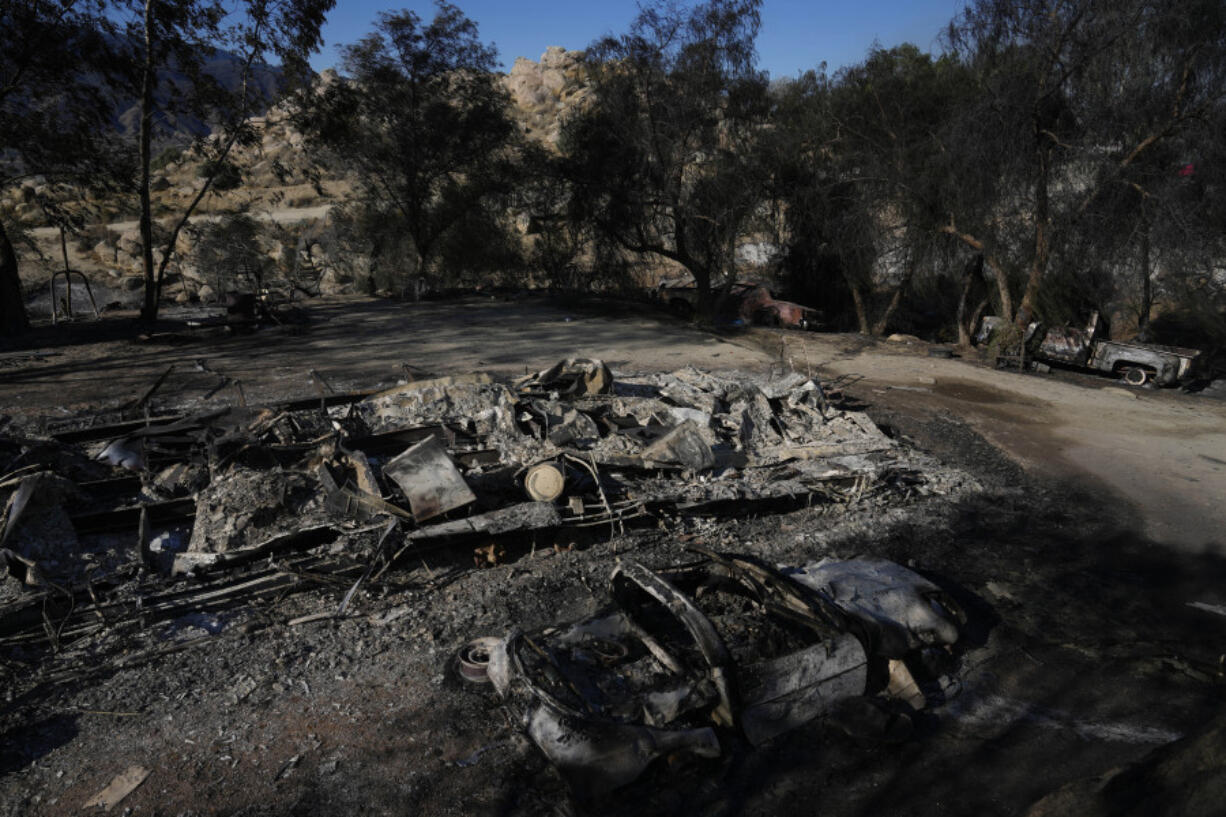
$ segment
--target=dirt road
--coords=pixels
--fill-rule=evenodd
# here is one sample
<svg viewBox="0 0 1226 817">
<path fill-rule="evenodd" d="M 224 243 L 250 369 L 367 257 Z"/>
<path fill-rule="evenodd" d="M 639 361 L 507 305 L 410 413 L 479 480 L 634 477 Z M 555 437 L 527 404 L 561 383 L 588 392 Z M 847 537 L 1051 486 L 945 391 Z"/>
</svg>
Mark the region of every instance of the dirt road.
<svg viewBox="0 0 1226 817">
<path fill-rule="evenodd" d="M 280 224 L 287 224 L 317 220 L 324 217 L 333 208 L 329 203 L 310 207 L 280 208 L 269 210 L 257 210 L 252 213 L 258 219 L 270 221 Z M 58 243 L 60 235 L 59 227 L 35 227 L 29 231 L 30 235 L 41 241 Z M 136 220 L 109 222 L 104 225 L 107 230 L 121 234 L 138 228 L 140 222 Z M 221 216 L 214 213 L 200 213 L 189 218 L 192 224 L 220 221 Z"/>
<path fill-rule="evenodd" d="M 775 349 L 798 366 L 810 365 L 828 375 L 857 375 L 863 378 L 854 389 L 867 403 L 948 411 L 963 419 L 1029 470 L 1045 475 L 1089 482 L 1089 487 L 1117 493 L 1141 513 L 1144 538 L 1192 552 L 1226 552 L 1226 402 L 1170 390 L 1132 389 L 1118 381 L 1087 375 L 1042 376 L 998 370 L 960 360 L 929 358 L 926 344 L 875 343 L 856 336 L 787 334 L 754 338 L 759 348 Z"/>
<path fill-rule="evenodd" d="M 1140 511 L 1147 539 L 1194 552 L 1226 550 L 1226 402 L 1174 392 L 1129 389 L 1114 381 L 1090 377 L 1063 379 L 998 371 L 965 361 L 928 358 L 926 346 L 871 341 L 860 336 L 756 330 L 741 336 L 716 336 L 661 317 L 639 305 L 584 307 L 531 298 L 508 300 L 489 298 L 418 304 L 351 298 L 311 302 L 307 327 L 285 327 L 232 338 L 166 337 L 145 343 L 115 340 L 85 344 L 92 336 L 83 333 L 75 344 L 45 329 L 21 365 L 0 369 L 0 404 L 6 411 L 37 412 L 117 406 L 138 396 L 171 364 L 176 367 L 159 392 L 192 403 L 217 390 L 224 375 L 241 381 L 244 398 L 254 403 L 316 394 L 311 369 L 338 392 L 386 385 L 413 374 L 485 371 L 504 377 L 542 368 L 566 356 L 600 357 L 622 371 L 668 370 L 689 364 L 713 370 L 791 366 L 828 377 L 847 375 L 861 378 L 852 390 L 867 403 L 953 413 L 1028 468 L 1041 474 L 1084 481 L 1089 487 L 1121 496 Z M 237 390 L 229 387 L 212 398 L 237 400 Z"/>
</svg>

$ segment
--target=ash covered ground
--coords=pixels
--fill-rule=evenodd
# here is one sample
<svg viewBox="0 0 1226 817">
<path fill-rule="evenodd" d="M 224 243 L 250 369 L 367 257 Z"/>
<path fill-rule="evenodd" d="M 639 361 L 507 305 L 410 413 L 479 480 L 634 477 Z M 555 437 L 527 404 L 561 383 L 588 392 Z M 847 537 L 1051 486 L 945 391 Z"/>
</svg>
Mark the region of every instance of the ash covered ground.
<svg viewBox="0 0 1226 817">
<path fill-rule="evenodd" d="M 1172 813 L 1196 813 L 1218 793 L 1223 741 L 1213 729 L 1222 698 L 1221 629 L 1212 615 L 1189 605 L 1226 576 L 1213 554 L 1172 554 L 1139 537 L 1136 510 L 1084 482 L 1030 476 L 958 418 L 941 410 L 877 403 L 866 389 L 843 394 L 839 411 L 864 412 L 918 473 L 915 481 L 833 489 L 797 507 L 754 503 L 695 513 L 665 508 L 625 525 L 561 526 L 404 553 L 389 569 L 362 583 L 339 618 L 334 613 L 381 545 L 382 517 L 345 524 L 343 537 L 290 554 L 268 554 L 210 578 L 168 577 L 146 567 L 72 613 L 79 634 L 53 632 L 68 616 L 50 593 L 44 617 L 9 633 L 2 653 L 5 695 L 0 731 L 0 814 L 74 813 L 124 771 L 138 766 L 145 778 L 111 810 L 131 814 L 574 814 L 562 779 L 518 728 L 490 687 L 465 683 L 456 672 L 455 653 L 472 638 L 583 618 L 607 602 L 606 582 L 619 558 L 661 568 L 694 560 L 688 545 L 752 554 L 775 564 L 801 564 L 823 557 L 880 556 L 912 568 L 954 593 L 968 614 L 954 685 L 941 705 L 919 714 L 914 735 L 898 745 L 853 738 L 820 719 L 756 749 L 730 739 L 720 759 L 666 761 L 594 810 L 606 814 L 1023 814 L 1045 796 L 1035 813 L 1130 813 L 1158 799 Z M 219 602 L 166 618 L 155 605 L 198 595 L 203 586 L 220 594 Z M 155 600 L 146 617 L 129 613 L 141 593 Z M 23 604 L 9 580 L 7 605 Z M 258 584 L 274 573 L 285 583 Z"/>
</svg>

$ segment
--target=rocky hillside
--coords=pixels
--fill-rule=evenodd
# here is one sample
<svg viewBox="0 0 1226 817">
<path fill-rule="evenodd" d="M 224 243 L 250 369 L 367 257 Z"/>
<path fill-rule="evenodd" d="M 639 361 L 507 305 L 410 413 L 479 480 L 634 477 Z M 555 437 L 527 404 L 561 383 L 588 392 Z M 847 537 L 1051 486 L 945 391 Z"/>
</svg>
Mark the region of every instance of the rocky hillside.
<svg viewBox="0 0 1226 817">
<path fill-rule="evenodd" d="M 538 63 L 523 57 L 518 57 L 505 81 L 514 103 L 516 114 L 523 123 L 526 135 L 556 147 L 562 121 L 567 113 L 586 99 L 591 92 L 583 77 L 582 52 L 570 51 L 558 46 L 551 46 L 543 53 Z"/>
<path fill-rule="evenodd" d="M 291 126 L 288 104 L 282 102 L 250 121 L 261 137 L 256 144 L 235 149 L 231 159 L 242 175 L 230 189 L 214 191 L 202 201 L 196 212 L 203 218 L 240 209 L 269 224 L 258 241 L 272 264 L 298 268 L 291 256 L 304 237 L 331 205 L 344 200 L 352 189 L 341 174 L 323 176 L 317 190 L 302 134 Z M 536 61 L 520 57 L 504 81 L 525 136 L 555 147 L 564 116 L 591 93 L 583 79 L 582 53 L 552 46 Z M 86 220 L 95 224 L 69 242 L 70 264 L 86 272 L 121 301 L 120 292 L 135 295 L 140 286 L 140 247 L 134 197 L 88 202 Z M 28 286 L 44 286 L 52 269 L 62 269 L 58 231 L 48 227 L 39 199 L 58 198 L 55 190 L 36 178 L 0 196 L 0 218 L 27 231 L 36 241 L 40 253 L 23 252 L 22 276 Z M 182 212 L 200 188 L 201 157 L 189 148 L 170 145 L 155 157 L 152 184 L 155 217 L 167 218 Z M 192 259 L 197 230 L 182 233 L 166 296 L 182 301 L 195 296 L 207 301 L 213 293 L 213 284 Z M 319 283 L 322 289 L 342 292 L 349 282 L 329 280 L 326 271 Z M 341 80 L 331 69 L 318 76 L 321 85 Z M 311 242 L 306 240 L 305 259 L 311 261 Z"/>
</svg>

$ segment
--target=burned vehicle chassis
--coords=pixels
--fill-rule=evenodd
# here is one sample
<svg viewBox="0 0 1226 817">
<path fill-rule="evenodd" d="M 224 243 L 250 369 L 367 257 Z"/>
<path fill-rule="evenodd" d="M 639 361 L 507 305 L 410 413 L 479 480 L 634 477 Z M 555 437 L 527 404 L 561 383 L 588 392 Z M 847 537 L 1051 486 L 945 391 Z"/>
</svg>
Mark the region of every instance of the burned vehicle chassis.
<svg viewBox="0 0 1226 817">
<path fill-rule="evenodd" d="M 919 666 L 922 649 L 950 650 L 966 618 L 952 598 L 921 577 L 891 563 L 855 560 L 820 564 L 788 575 L 748 557 L 694 548 L 705 560 L 655 573 L 637 562 L 621 561 L 608 581 L 612 603 L 577 624 L 529 634 L 517 629 L 492 645 L 487 674 L 513 717 L 561 775 L 580 804 L 632 783 L 662 757 L 719 758 L 735 740 L 758 746 L 825 715 L 841 716 L 876 740 L 909 733 L 909 713 L 926 705 L 908 666 Z M 893 568 L 894 592 L 911 592 L 916 602 L 910 611 L 868 598 L 877 589 L 891 590 L 879 573 L 886 564 Z M 868 589 L 859 607 L 845 590 L 846 584 Z"/>
</svg>

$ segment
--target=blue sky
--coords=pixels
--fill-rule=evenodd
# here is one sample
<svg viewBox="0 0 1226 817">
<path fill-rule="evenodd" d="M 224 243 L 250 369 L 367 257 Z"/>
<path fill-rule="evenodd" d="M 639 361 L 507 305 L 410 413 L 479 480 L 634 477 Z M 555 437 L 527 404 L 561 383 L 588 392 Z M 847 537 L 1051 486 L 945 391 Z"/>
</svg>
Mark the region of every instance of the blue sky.
<svg viewBox="0 0 1226 817">
<path fill-rule="evenodd" d="M 875 41 L 886 47 L 909 41 L 926 50 L 938 50 L 937 36 L 953 16 L 965 5 L 964 0 L 819 0 L 764 0 L 758 46 L 761 67 L 776 77 L 794 75 L 825 60 L 831 70 L 860 61 Z M 481 40 L 495 43 L 505 71 L 519 55 L 536 60 L 548 45 L 557 45 L 579 50 L 599 36 L 624 32 L 638 11 L 635 0 L 569 0 L 452 0 L 479 25 Z M 317 71 L 340 64 L 339 46 L 351 43 L 370 32 L 378 11 L 411 8 L 424 18 L 433 17 L 434 3 L 417 0 L 339 0 L 324 30 L 325 48 L 311 61 Z"/>
</svg>

